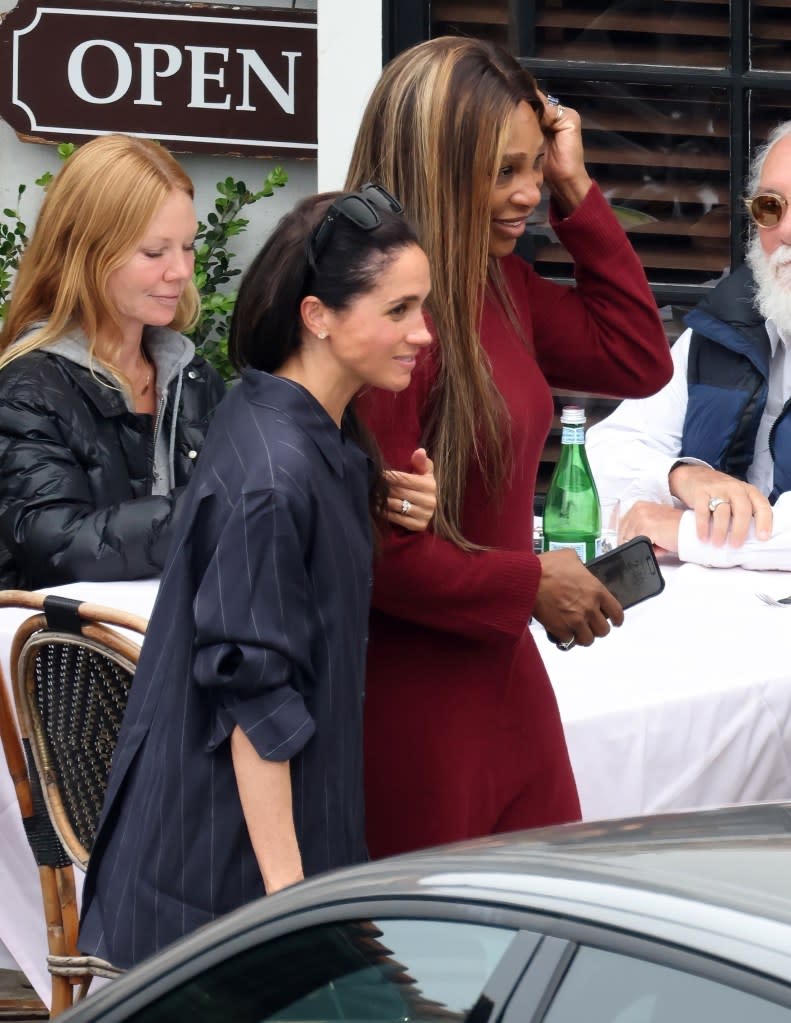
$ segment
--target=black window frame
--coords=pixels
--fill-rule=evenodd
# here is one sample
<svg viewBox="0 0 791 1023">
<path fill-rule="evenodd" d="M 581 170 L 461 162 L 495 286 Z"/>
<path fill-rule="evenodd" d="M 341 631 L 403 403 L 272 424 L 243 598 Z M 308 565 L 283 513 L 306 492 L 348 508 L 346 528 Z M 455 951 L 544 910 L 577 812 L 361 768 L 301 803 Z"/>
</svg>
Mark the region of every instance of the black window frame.
<svg viewBox="0 0 791 1023">
<path fill-rule="evenodd" d="M 791 113 L 791 71 L 755 70 L 750 69 L 750 30 L 751 0 L 729 0 L 729 21 L 732 60 L 729 68 L 712 68 L 651 64 L 615 64 L 539 58 L 535 56 L 535 4 L 530 0 L 507 0 L 511 24 L 511 47 L 541 81 L 551 82 L 553 76 L 606 83 L 641 83 L 670 86 L 715 86 L 727 92 L 729 101 L 730 135 L 729 195 L 732 224 L 729 242 L 730 270 L 734 270 L 744 262 L 744 244 L 747 216 L 741 202 L 753 146 L 749 121 L 749 98 L 753 89 L 766 88 L 788 93 L 788 108 Z M 431 36 L 432 0 L 383 0 L 383 62 L 387 61 L 404 49 Z M 660 306 L 673 303 L 694 306 L 711 288 L 700 284 L 652 282 L 652 290 Z M 569 283 L 568 277 L 548 275 L 562 283 Z"/>
</svg>

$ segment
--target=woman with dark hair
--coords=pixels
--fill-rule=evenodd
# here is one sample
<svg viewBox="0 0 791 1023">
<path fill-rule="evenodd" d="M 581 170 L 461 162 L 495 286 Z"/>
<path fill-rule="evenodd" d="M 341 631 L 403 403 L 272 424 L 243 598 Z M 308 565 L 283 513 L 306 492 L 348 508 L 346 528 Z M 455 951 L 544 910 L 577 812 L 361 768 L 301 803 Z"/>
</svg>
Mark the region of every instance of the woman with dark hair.
<svg viewBox="0 0 791 1023">
<path fill-rule="evenodd" d="M 396 199 L 369 184 L 354 194 L 309 197 L 284 217 L 245 275 L 232 319 L 230 352 L 242 379 L 218 409 L 179 520 L 131 691 L 85 886 L 79 948 L 127 968 L 212 918 L 315 873 L 363 860 L 362 705 L 374 523 L 385 514 L 387 491 L 375 445 L 356 417 L 352 399 L 365 385 L 396 392 L 408 387 L 419 353 L 430 341 L 421 312 L 430 284 L 427 260 Z M 393 517 L 425 526 L 434 508 L 431 471 L 415 483 L 413 508 L 396 507 Z"/>
<path fill-rule="evenodd" d="M 666 383 L 672 370 L 667 342 L 640 261 L 585 167 L 579 115 L 541 94 L 532 75 L 504 50 L 479 40 L 443 36 L 399 54 L 384 70 L 364 112 L 346 184 L 350 189 L 373 176 L 398 195 L 416 224 L 431 266 L 432 288 L 428 309 L 437 344 L 420 366 L 408 394 L 369 393 L 360 409 L 391 466 L 403 466 L 416 443 L 427 444 L 437 467 L 438 503 L 432 534 L 389 536 L 376 563 L 366 705 L 366 781 L 370 850 L 376 856 L 472 836 L 571 820 L 579 816 L 579 802 L 555 698 L 528 624 L 533 616 L 561 641 L 588 645 L 622 622 L 622 608 L 569 549 L 536 556 L 533 550 L 533 501 L 538 464 L 552 418 L 552 387 L 627 396 L 649 395 Z M 550 189 L 550 223 L 575 262 L 576 288 L 544 280 L 513 250 L 541 199 L 542 182 Z"/>
</svg>

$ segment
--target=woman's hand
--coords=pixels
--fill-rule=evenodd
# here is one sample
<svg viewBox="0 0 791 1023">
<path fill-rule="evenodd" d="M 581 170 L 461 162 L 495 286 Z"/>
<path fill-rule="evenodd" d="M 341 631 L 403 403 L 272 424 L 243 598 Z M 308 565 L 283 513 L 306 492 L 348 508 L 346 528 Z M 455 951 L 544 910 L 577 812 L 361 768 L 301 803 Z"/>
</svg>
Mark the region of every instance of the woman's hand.
<svg viewBox="0 0 791 1023">
<path fill-rule="evenodd" d="M 756 537 L 760 540 L 769 540 L 772 528 L 772 509 L 766 497 L 754 486 L 706 466 L 691 464 L 681 464 L 672 469 L 668 478 L 670 492 L 695 512 L 697 537 L 703 542 L 710 542 L 716 547 L 722 547 L 727 540 L 733 549 L 742 546 L 754 521 Z"/>
<path fill-rule="evenodd" d="M 542 571 L 534 607 L 533 615 L 554 638 L 564 642 L 575 640 L 577 645 L 590 646 L 595 638 L 607 635 L 611 625 L 621 626 L 624 616 L 622 607 L 613 595 L 585 567 L 573 549 L 562 549 L 540 555 Z"/>
<path fill-rule="evenodd" d="M 426 531 L 436 509 L 436 484 L 433 461 L 428 457 L 424 448 L 418 448 L 411 456 L 411 463 L 415 473 L 386 470 L 384 476 L 389 485 L 389 495 L 387 501 L 386 518 L 392 523 L 412 531 Z"/>
<path fill-rule="evenodd" d="M 546 151 L 543 163 L 544 180 L 549 190 L 565 215 L 570 214 L 582 201 L 592 185 L 592 181 L 585 167 L 580 118 L 577 112 L 561 101 L 551 102 L 539 90 L 538 97 L 544 104 L 545 111 L 541 123 L 546 139 Z"/>
</svg>

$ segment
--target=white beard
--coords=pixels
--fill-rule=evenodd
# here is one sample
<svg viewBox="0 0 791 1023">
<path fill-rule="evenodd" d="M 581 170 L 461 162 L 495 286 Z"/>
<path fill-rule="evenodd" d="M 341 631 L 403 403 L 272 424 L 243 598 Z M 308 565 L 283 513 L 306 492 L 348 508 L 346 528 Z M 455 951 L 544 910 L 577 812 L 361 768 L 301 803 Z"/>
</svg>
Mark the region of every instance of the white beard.
<svg viewBox="0 0 791 1023">
<path fill-rule="evenodd" d="M 756 231 L 751 238 L 746 253 L 746 261 L 752 272 L 756 286 L 755 305 L 765 319 L 771 319 L 785 337 L 791 337 L 791 245 L 780 245 L 770 257 L 766 255 L 761 245 L 759 236 Z"/>
</svg>

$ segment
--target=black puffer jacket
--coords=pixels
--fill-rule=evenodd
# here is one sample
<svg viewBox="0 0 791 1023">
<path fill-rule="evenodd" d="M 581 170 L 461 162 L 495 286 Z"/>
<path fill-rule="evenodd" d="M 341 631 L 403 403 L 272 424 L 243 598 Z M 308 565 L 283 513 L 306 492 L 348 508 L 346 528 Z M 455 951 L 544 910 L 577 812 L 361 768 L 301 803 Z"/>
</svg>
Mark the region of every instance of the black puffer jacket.
<svg viewBox="0 0 791 1023">
<path fill-rule="evenodd" d="M 173 464 L 175 489 L 166 496 L 151 496 L 154 455 L 153 416 L 129 412 L 122 393 L 98 381 L 91 371 L 57 354 L 40 350 L 20 357 L 0 371 L 0 587 L 36 588 L 80 580 L 106 581 L 154 576 L 161 571 L 179 494 L 189 478 L 205 437 L 211 413 L 224 393 L 224 384 L 215 370 L 197 356 L 181 372 L 181 387 Z M 162 427 L 170 437 L 173 403 L 179 379 L 171 379 Z"/>
</svg>

